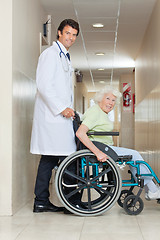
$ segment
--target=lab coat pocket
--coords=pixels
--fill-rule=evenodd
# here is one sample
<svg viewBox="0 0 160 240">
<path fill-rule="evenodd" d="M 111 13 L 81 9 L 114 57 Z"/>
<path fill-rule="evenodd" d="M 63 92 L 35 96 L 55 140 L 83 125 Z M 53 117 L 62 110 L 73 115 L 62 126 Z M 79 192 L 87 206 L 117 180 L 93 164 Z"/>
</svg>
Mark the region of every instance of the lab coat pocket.
<svg viewBox="0 0 160 240">
<path fill-rule="evenodd" d="M 50 111 L 47 109 L 45 109 L 45 121 L 49 123 L 57 123 L 64 122 L 64 118 L 61 114 L 55 115 Z"/>
</svg>

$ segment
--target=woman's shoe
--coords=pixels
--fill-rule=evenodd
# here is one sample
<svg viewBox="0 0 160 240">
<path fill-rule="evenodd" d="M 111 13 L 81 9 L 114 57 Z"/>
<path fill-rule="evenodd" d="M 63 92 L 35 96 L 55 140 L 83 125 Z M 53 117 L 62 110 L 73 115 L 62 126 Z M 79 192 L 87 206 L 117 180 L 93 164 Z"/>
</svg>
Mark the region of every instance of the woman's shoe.
<svg viewBox="0 0 160 240">
<path fill-rule="evenodd" d="M 145 195 L 146 200 L 148 197 L 149 200 L 153 200 L 160 199 L 160 188 L 157 188 L 159 189 L 155 192 L 154 193 L 150 191 L 148 191 L 147 195 Z M 146 197 L 147 197 L 147 198 L 146 199 Z"/>
</svg>

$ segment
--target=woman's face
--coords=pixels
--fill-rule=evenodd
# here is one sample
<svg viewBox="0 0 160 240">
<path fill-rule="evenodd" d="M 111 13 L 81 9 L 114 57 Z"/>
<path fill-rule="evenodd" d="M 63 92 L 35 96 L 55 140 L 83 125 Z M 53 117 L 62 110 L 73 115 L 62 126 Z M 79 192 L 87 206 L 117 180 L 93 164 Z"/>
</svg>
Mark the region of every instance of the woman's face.
<svg viewBox="0 0 160 240">
<path fill-rule="evenodd" d="M 103 98 L 99 104 L 100 108 L 106 113 L 108 114 L 114 107 L 116 102 L 116 97 L 111 93 L 106 93 L 108 94 L 104 94 Z"/>
</svg>

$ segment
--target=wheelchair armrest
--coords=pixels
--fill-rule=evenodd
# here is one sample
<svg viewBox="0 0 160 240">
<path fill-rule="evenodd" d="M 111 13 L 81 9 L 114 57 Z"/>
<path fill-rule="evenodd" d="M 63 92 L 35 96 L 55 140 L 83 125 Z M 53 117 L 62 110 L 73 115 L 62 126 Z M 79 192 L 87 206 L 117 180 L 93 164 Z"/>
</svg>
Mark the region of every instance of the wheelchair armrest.
<svg viewBox="0 0 160 240">
<path fill-rule="evenodd" d="M 88 132 L 87 134 L 88 136 L 92 135 L 103 136 L 119 136 L 119 132 Z"/>
</svg>

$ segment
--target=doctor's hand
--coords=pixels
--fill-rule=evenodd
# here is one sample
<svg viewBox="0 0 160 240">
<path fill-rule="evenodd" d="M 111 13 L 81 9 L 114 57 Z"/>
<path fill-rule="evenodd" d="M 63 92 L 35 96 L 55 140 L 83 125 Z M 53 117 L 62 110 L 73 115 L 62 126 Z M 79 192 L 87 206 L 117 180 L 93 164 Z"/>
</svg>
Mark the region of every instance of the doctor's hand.
<svg viewBox="0 0 160 240">
<path fill-rule="evenodd" d="M 64 117 L 68 118 L 76 116 L 75 115 L 74 110 L 70 108 L 66 108 L 66 109 L 61 112 L 61 113 L 63 116 Z"/>
</svg>

